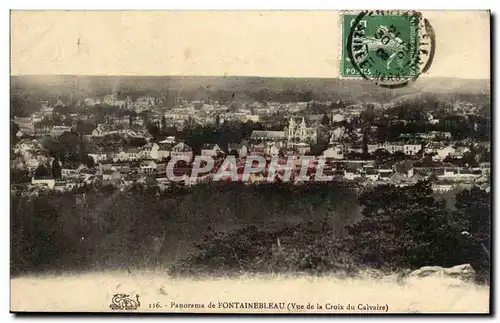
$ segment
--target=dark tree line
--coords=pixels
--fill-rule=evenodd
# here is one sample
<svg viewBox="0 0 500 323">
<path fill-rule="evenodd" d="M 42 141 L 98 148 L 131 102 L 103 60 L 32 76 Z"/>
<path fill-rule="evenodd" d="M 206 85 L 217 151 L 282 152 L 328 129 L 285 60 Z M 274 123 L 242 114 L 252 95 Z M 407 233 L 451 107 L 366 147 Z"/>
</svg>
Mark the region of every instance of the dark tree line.
<svg viewBox="0 0 500 323">
<path fill-rule="evenodd" d="M 230 271 L 334 271 L 339 269 L 368 267 L 400 269 L 431 265 L 450 266 L 469 262 L 487 280 L 490 260 L 484 253 L 490 249 L 490 194 L 476 188 L 463 191 L 457 195 L 456 210 L 449 209 L 432 195 L 429 183 L 421 182 L 413 186 L 400 188 L 389 185 L 366 191 L 360 195 L 358 205 L 357 196 L 352 187 L 337 183 L 296 186 L 285 184 L 247 186 L 240 183 L 217 183 L 201 185 L 190 188 L 176 187 L 163 192 L 154 186 L 135 185 L 123 192 L 109 187 L 83 188 L 76 192 L 61 193 L 49 192 L 27 197 L 15 192 L 11 193 L 11 268 L 14 274 L 39 272 L 47 270 L 58 271 L 153 266 L 167 267 L 173 260 L 180 260 L 171 268 L 175 273 L 203 272 L 208 269 Z M 276 249 L 277 238 L 281 240 L 281 247 Z"/>
</svg>

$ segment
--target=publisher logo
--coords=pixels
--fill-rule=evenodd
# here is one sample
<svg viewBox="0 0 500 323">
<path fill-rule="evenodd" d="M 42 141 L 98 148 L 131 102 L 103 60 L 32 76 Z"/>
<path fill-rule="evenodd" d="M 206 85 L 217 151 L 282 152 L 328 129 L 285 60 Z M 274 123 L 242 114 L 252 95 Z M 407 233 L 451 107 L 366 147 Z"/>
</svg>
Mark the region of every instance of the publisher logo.
<svg viewBox="0 0 500 323">
<path fill-rule="evenodd" d="M 135 294 L 135 299 L 130 297 L 130 295 L 124 294 L 115 294 L 112 298 L 112 302 L 109 307 L 113 310 L 137 310 L 140 306 L 139 295 Z"/>
</svg>

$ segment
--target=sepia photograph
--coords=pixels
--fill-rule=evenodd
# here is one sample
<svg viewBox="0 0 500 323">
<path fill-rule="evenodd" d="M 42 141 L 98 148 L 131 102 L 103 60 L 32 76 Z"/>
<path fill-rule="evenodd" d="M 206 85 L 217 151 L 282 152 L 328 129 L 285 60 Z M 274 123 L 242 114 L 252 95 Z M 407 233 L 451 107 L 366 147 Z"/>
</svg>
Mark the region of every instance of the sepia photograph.
<svg viewBox="0 0 500 323">
<path fill-rule="evenodd" d="M 270 314 L 490 314 L 492 167 L 490 12 L 441 10 L 183 11 L 37 11 L 10 10 L 10 313 L 40 312 Z"/>
</svg>

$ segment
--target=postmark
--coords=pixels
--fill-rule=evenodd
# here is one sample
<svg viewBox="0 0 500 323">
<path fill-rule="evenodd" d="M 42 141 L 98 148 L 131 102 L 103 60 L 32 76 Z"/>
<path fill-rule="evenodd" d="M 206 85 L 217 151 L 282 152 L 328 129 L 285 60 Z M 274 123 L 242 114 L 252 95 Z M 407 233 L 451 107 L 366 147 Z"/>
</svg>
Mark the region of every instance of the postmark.
<svg viewBox="0 0 500 323">
<path fill-rule="evenodd" d="M 421 13 L 413 11 L 363 11 L 356 13 L 342 13 L 342 47 L 341 78 L 363 78 L 371 81 L 380 86 L 391 88 L 402 87 L 417 79 L 420 75 L 428 71 L 432 63 L 435 50 L 435 37 L 433 29 L 428 20 L 423 17 Z"/>
</svg>

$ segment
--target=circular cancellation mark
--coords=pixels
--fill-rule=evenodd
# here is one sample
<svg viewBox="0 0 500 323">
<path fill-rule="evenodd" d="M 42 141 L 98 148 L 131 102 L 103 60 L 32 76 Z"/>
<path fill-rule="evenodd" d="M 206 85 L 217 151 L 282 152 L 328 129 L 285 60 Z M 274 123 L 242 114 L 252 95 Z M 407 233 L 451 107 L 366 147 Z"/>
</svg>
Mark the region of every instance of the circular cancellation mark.
<svg viewBox="0 0 500 323">
<path fill-rule="evenodd" d="M 377 11 L 363 11 L 357 15 L 351 25 L 346 43 L 346 53 L 353 67 L 362 78 L 369 80 L 382 87 L 395 88 L 406 86 L 410 82 L 416 80 L 421 74 L 427 72 L 432 63 L 435 51 L 435 35 L 431 24 L 419 12 L 409 11 Z"/>
</svg>

